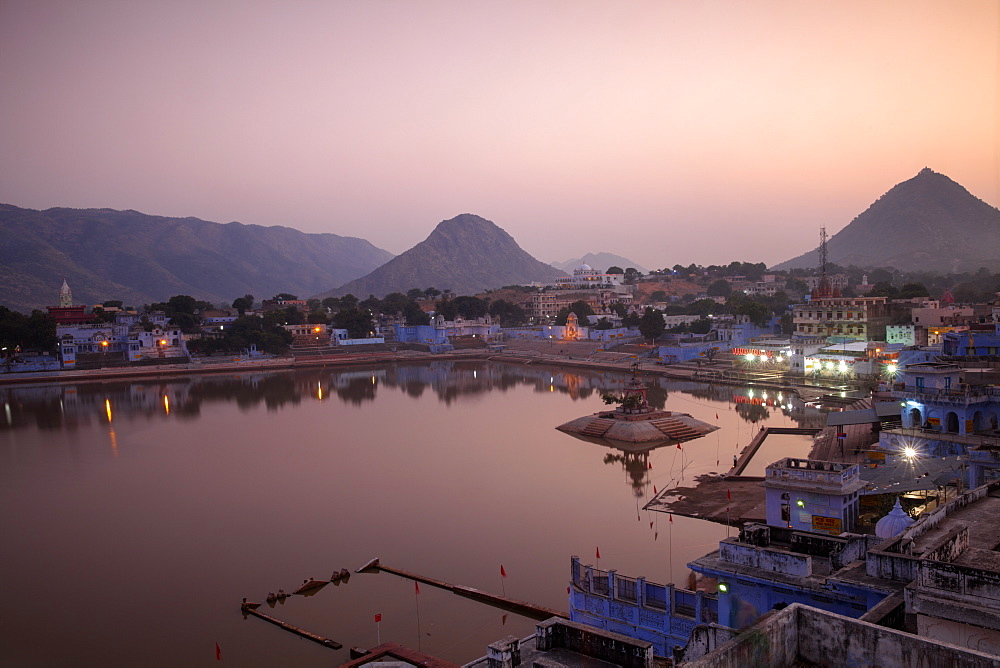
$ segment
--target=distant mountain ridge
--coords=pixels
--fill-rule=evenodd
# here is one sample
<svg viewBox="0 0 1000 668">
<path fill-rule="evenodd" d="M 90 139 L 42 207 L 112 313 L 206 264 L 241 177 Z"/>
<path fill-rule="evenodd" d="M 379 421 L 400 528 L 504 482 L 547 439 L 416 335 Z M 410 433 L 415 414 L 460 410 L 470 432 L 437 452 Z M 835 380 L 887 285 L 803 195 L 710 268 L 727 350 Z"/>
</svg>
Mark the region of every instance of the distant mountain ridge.
<svg viewBox="0 0 1000 668">
<path fill-rule="evenodd" d="M 1000 210 L 975 197 L 962 186 L 944 175 L 924 167 L 918 175 L 893 187 L 827 242 L 828 261 L 844 266 L 852 264 L 862 268 L 891 267 L 904 271 L 929 271 L 939 273 L 974 271 L 981 267 L 994 271 L 1000 270 Z M 818 266 L 818 249 L 771 267 L 776 270 Z"/>
<path fill-rule="evenodd" d="M 367 275 L 317 296 L 341 296 L 349 293 L 362 298 L 372 295 L 380 297 L 392 292 L 405 292 L 412 288 L 428 288 L 449 289 L 458 294 L 474 294 L 508 285 L 552 281 L 564 273 L 536 259 L 522 249 L 510 235 L 492 222 L 473 214 L 466 213 L 439 223 L 425 240 L 379 267 Z"/>
<path fill-rule="evenodd" d="M 194 218 L 166 218 L 129 210 L 56 208 L 40 211 L 0 203 L 0 279 L 4 286 L 0 303 L 23 311 L 55 304 L 63 277 L 67 278 L 77 303 L 92 304 L 111 299 L 122 299 L 128 305 L 140 306 L 183 293 L 210 302 L 227 302 L 248 293 L 260 300 L 284 291 L 304 296 L 361 276 L 394 256 L 362 239 L 326 234 L 308 234 L 288 227 L 214 223 Z"/>
<path fill-rule="evenodd" d="M 598 253 L 588 253 L 582 257 L 570 259 L 563 262 L 550 262 L 551 266 L 571 274 L 574 269 L 582 264 L 587 264 L 592 268 L 604 272 L 609 268 L 615 266 L 625 269 L 632 267 L 644 274 L 649 271 L 637 263 L 627 258 L 610 253 L 604 252 Z"/>
</svg>

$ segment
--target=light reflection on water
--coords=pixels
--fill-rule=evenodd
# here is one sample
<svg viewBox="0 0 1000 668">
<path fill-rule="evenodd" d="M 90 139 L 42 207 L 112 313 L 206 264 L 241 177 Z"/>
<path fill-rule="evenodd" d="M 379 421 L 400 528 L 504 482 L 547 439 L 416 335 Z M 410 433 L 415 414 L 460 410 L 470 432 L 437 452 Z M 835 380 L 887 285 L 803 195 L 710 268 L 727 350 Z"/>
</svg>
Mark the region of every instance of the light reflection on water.
<svg viewBox="0 0 1000 668">
<path fill-rule="evenodd" d="M 9 612 L 0 628 L 0 663 L 24 664 L 179 665 L 213 661 L 217 641 L 225 659 L 251 665 L 307 665 L 347 661 L 347 647 L 375 645 L 374 613 L 382 614 L 381 639 L 411 645 L 459 663 L 483 655 L 488 643 L 510 634 L 529 635 L 535 623 L 426 586 L 415 596 L 411 583 L 387 574 L 359 575 L 308 598 L 293 597 L 268 612 L 345 644 L 336 653 L 238 613 L 241 597 L 262 601 L 269 591 L 292 591 L 306 578 L 326 579 L 339 568 L 354 569 L 374 556 L 400 568 L 565 610 L 570 554 L 590 562 L 600 546 L 603 567 L 656 582 L 687 584 L 685 562 L 713 548 L 726 527 L 640 510 L 654 491 L 728 466 L 761 425 L 816 426 L 824 417 L 792 401 L 788 408 L 737 402 L 734 388 L 650 380 L 649 402 L 722 426 L 703 439 L 635 454 L 576 439 L 553 429 L 563 422 L 604 408 L 599 394 L 619 388 L 628 375 L 480 363 L 436 363 L 333 370 L 205 375 L 166 380 L 0 388 L 7 420 L 0 424 L 0 567 L 6 575 Z M 500 582 L 500 563 L 509 576 Z"/>
</svg>

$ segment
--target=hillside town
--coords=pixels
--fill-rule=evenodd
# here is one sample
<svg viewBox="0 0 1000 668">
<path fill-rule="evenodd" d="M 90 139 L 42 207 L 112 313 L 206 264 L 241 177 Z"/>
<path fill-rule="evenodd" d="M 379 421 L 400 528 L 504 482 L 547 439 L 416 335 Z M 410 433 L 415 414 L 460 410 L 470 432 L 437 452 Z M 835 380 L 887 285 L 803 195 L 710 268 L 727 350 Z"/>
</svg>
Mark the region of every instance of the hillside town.
<svg viewBox="0 0 1000 668">
<path fill-rule="evenodd" d="M 845 398 L 817 429 L 813 458 L 786 457 L 767 465 L 764 476 L 745 475 L 742 467 L 769 434 L 766 429 L 734 462 L 728 474 L 684 491 L 664 489 L 645 506 L 654 512 L 720 519 L 718 492 L 725 485 L 725 523 L 740 530 L 690 565 L 692 576 L 687 588 L 602 569 L 572 556 L 568 619 L 546 620 L 531 639 L 510 638 L 489 646 L 489 666 L 514 666 L 528 657 L 556 651 L 573 654 L 563 666 L 599 660 L 621 665 L 727 665 L 762 657 L 757 638 L 764 636 L 798 662 L 872 665 L 894 655 L 899 665 L 1000 665 L 1000 567 L 992 556 L 1000 538 L 993 501 L 1000 487 L 1000 292 L 971 300 L 968 285 L 933 296 L 922 282 L 893 286 L 890 277 L 831 270 L 825 263 L 812 272 L 767 272 L 765 266 L 735 263 L 727 267 L 676 267 L 643 275 L 633 268 L 576 266 L 571 275 L 546 284 L 513 286 L 473 296 L 430 288 L 359 300 L 351 295 L 309 300 L 285 292 L 260 301 L 250 294 L 219 306 L 182 295 L 138 310 L 112 300 L 91 306 L 75 303 L 66 280 L 58 290 L 58 304 L 20 319 L 5 313 L 3 382 L 27 382 L 84 376 L 101 377 L 261 368 L 294 368 L 375 360 L 479 358 L 623 370 L 644 365 L 648 373 L 715 384 L 758 386 L 764 403 L 769 389 L 791 391 L 820 402 L 838 393 Z M 396 657 L 410 662 L 434 660 L 410 648 L 373 649 L 352 666 Z M 846 646 L 821 642 L 834 633 L 853 638 Z M 34 339 L 15 340 L 32 319 Z M 913 478 L 913 460 L 932 473 Z"/>
</svg>

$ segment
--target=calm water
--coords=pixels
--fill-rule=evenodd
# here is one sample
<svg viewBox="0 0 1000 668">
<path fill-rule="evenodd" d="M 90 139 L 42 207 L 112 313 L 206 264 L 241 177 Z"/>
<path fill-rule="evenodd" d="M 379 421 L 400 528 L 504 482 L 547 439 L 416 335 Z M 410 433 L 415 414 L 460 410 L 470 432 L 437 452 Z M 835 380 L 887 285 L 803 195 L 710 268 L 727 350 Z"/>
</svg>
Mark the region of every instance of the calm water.
<svg viewBox="0 0 1000 668">
<path fill-rule="evenodd" d="M 652 403 L 721 425 L 722 429 L 679 449 L 667 446 L 636 457 L 558 432 L 555 425 L 603 408 L 599 393 L 619 387 L 626 375 L 475 363 L 440 362 L 358 369 L 206 375 L 160 381 L 0 388 L 0 562 L 7 594 L 0 625 L 0 664 L 13 665 L 214 665 L 217 642 L 224 660 L 246 665 L 329 665 L 348 660 L 348 647 L 376 645 L 375 613 L 382 613 L 381 636 L 460 663 L 485 654 L 487 644 L 508 634 L 529 635 L 535 623 L 424 585 L 418 597 L 411 582 L 388 574 L 358 575 L 309 597 L 292 597 L 272 611 L 275 616 L 344 643 L 345 650 L 332 651 L 239 613 L 241 598 L 262 601 L 269 591 L 294 590 L 305 578 L 327 579 L 335 568 L 355 569 L 374 556 L 403 569 L 565 610 L 570 554 L 591 562 L 599 546 L 602 567 L 659 582 L 687 583 L 686 561 L 713 549 L 726 527 L 640 510 L 654 491 L 727 466 L 760 426 L 822 423 L 822 417 L 789 397 L 762 402 L 746 390 L 654 380 Z"/>
</svg>

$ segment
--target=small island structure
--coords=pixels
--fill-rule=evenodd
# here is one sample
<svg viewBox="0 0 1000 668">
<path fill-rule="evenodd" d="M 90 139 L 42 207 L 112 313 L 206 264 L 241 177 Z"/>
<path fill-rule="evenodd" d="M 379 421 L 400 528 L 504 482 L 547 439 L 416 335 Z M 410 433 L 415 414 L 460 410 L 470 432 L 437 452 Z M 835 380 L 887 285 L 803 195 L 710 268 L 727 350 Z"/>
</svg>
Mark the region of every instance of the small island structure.
<svg viewBox="0 0 1000 668">
<path fill-rule="evenodd" d="M 640 366 L 637 361 L 631 365 L 632 376 L 626 383 L 621 395 L 607 394 L 601 395 L 605 402 L 619 404 L 616 409 L 599 412 L 573 420 L 557 427 L 561 431 L 586 439 L 594 439 L 618 443 L 650 445 L 656 443 L 685 441 L 701 437 L 719 428 L 701 421 L 685 413 L 653 410 L 649 405 L 646 396 L 647 388 L 640 378 Z"/>
</svg>

